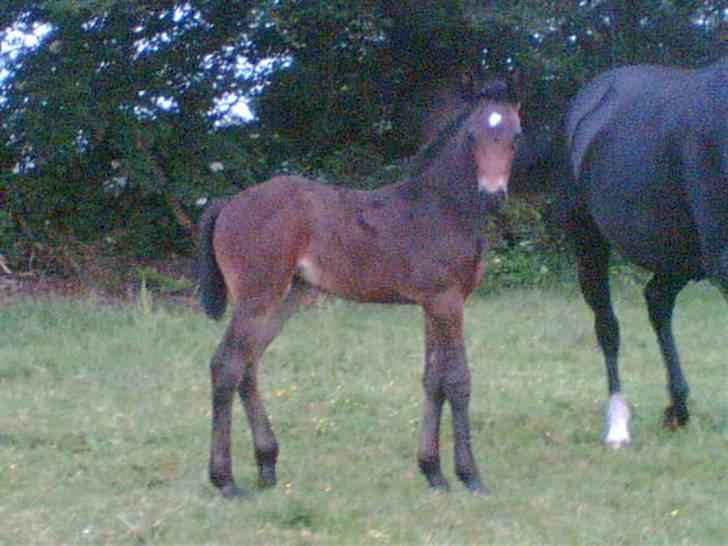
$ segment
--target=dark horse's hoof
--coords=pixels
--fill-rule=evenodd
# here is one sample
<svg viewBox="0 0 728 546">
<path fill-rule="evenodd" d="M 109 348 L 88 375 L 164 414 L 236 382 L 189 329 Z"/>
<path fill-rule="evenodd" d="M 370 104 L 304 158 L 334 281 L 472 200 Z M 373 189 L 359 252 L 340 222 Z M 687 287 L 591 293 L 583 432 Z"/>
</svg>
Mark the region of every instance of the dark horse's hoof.
<svg viewBox="0 0 728 546">
<path fill-rule="evenodd" d="M 672 429 L 683 427 L 687 425 L 689 421 L 689 414 L 686 405 L 674 405 L 666 408 L 663 417 L 663 425 Z"/>
</svg>

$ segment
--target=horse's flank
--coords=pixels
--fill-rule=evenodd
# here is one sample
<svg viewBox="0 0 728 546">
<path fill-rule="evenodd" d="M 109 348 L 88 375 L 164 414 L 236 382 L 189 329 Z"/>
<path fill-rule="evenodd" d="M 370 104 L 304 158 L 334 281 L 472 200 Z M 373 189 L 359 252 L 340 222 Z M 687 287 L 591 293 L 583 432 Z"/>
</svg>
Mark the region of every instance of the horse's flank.
<svg viewBox="0 0 728 546">
<path fill-rule="evenodd" d="M 580 92 L 571 105 L 566 125 L 566 135 L 570 156 L 572 173 L 578 178 L 585 155 L 600 133 L 609 130 L 610 126 L 624 122 L 621 116 L 638 117 L 643 124 L 644 135 L 640 131 L 640 138 L 646 136 L 661 141 L 682 136 L 675 132 L 702 131 L 713 135 L 716 140 L 728 139 L 728 130 L 724 122 L 728 108 L 728 90 L 724 84 L 728 75 L 728 57 L 724 57 L 711 65 L 698 69 L 683 69 L 657 65 L 643 65 L 627 66 L 608 71 L 593 80 L 586 91 Z M 723 155 L 723 173 L 728 172 L 728 158 Z"/>
</svg>

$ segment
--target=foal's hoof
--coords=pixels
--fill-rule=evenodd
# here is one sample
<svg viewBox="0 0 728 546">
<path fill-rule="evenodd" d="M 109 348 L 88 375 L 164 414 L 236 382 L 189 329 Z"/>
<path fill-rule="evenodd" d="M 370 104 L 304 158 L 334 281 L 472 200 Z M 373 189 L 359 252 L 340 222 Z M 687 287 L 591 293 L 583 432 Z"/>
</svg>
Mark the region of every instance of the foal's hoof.
<svg viewBox="0 0 728 546">
<path fill-rule="evenodd" d="M 258 481 L 258 487 L 261 489 L 267 489 L 272 488 L 276 485 L 277 481 L 276 475 L 274 470 L 270 471 L 261 471 Z"/>
<path fill-rule="evenodd" d="M 236 485 L 236 484 L 232 482 L 220 487 L 220 492 L 223 497 L 228 500 L 234 500 L 232 499 L 243 498 L 244 494 Z"/>
<path fill-rule="evenodd" d="M 682 405 L 683 406 L 670 406 L 665 409 L 663 420 L 663 425 L 667 427 L 675 429 L 683 427 L 687 425 L 689 421 L 689 414 L 686 406 Z"/>
<path fill-rule="evenodd" d="M 468 490 L 472 493 L 478 495 L 489 495 L 489 490 L 484 486 L 480 480 L 465 484 Z"/>
<path fill-rule="evenodd" d="M 444 477 L 441 472 L 439 460 L 435 461 L 428 459 L 419 459 L 418 463 L 421 471 L 428 483 L 431 489 L 435 491 L 445 492 L 450 490 L 449 482 Z"/>
<path fill-rule="evenodd" d="M 450 484 L 444 477 L 440 476 L 438 477 L 427 477 L 428 484 L 431 490 L 435 492 L 441 493 L 445 493 L 450 491 Z"/>
</svg>

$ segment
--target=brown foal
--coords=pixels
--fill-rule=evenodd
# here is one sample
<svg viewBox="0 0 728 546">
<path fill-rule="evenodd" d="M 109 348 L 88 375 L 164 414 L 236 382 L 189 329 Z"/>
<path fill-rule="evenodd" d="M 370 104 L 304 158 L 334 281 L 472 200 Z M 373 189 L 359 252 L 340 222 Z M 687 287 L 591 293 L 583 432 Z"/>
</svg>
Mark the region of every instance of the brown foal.
<svg viewBox="0 0 728 546">
<path fill-rule="evenodd" d="M 465 107 L 419 152 L 409 179 L 369 192 L 334 187 L 293 176 L 278 176 L 207 208 L 200 225 L 200 279 L 202 304 L 210 317 L 220 318 L 230 297 L 234 306 L 231 321 L 210 365 L 213 391 L 212 434 L 209 472 L 212 483 L 227 497 L 239 494 L 233 478 L 230 448 L 231 408 L 236 391 L 241 398 L 252 432 L 261 486 L 275 485 L 278 448 L 258 387 L 258 368 L 263 352 L 297 308 L 318 291 L 363 303 L 418 304 L 424 309 L 426 334 L 426 352 L 424 376 L 425 404 L 418 455 L 419 466 L 432 488 L 448 488 L 440 467 L 439 434 L 442 406 L 448 401 L 452 415 L 456 475 L 474 492 L 486 492 L 471 451 L 468 409 L 471 387 L 463 335 L 463 305 L 482 277 L 483 229 L 490 214 L 503 201 L 520 130 L 519 107 L 523 90 L 520 78 L 514 75 L 508 82 L 496 81 L 477 91 L 469 90 Z"/>
</svg>

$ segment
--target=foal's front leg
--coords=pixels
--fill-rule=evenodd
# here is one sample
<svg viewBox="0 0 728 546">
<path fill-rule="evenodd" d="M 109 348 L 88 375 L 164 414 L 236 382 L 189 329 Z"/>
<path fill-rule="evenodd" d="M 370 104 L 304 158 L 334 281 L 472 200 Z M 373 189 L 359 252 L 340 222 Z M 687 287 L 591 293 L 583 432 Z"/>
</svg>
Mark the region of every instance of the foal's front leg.
<svg viewBox="0 0 728 546">
<path fill-rule="evenodd" d="M 425 313 L 426 341 L 426 354 L 423 381 L 425 396 L 422 427 L 418 455 L 418 461 L 420 469 L 432 488 L 444 490 L 449 490 L 449 484 L 442 474 L 440 461 L 439 446 L 440 423 L 443 404 L 445 399 L 442 387 L 434 324 L 432 319 Z"/>
<path fill-rule="evenodd" d="M 451 407 L 454 442 L 455 473 L 470 491 L 481 493 L 486 493 L 471 451 L 468 407 L 470 395 L 470 375 L 467 364 L 463 334 L 463 298 L 458 294 L 447 292 L 438 297 L 425 309 L 428 347 L 435 347 L 434 356 L 426 361 L 425 380 L 426 401 L 420 449 L 420 467 L 431 485 L 437 487 L 439 480 L 447 484 L 440 472 L 438 444 L 440 411 L 444 400 L 448 401 Z"/>
</svg>

